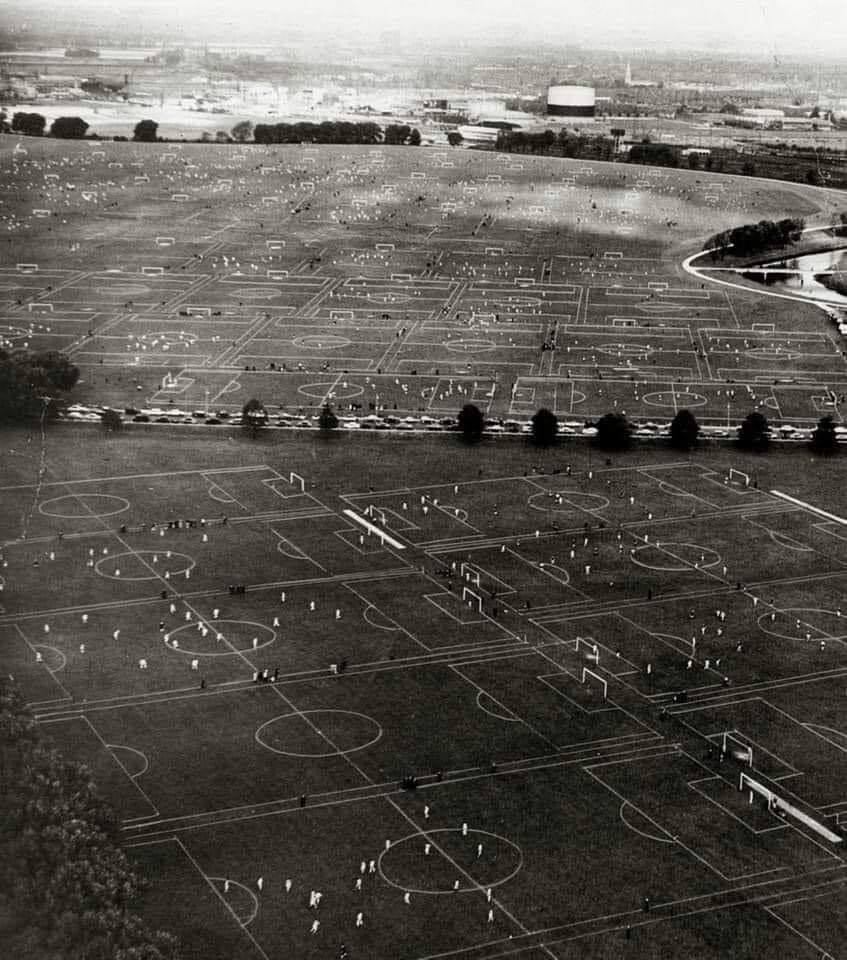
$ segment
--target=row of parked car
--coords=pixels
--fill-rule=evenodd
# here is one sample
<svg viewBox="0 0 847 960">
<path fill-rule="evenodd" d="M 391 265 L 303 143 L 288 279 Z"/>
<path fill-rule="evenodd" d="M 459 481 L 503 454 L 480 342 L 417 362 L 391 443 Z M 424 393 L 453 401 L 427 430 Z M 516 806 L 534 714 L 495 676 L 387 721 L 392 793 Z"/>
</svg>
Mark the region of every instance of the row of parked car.
<svg viewBox="0 0 847 960">
<path fill-rule="evenodd" d="M 452 431 L 458 428 L 457 418 L 448 416 L 437 418 L 425 414 L 401 417 L 388 414 L 369 414 L 362 417 L 338 417 L 338 428 L 348 430 L 441 431 Z M 187 411 L 177 408 L 147 408 L 139 409 L 128 407 L 121 411 L 116 411 L 122 420 L 144 423 L 227 425 L 243 425 L 242 415 L 222 409 L 211 412 L 201 410 Z M 266 425 L 302 429 L 318 429 L 318 414 L 292 414 L 281 410 L 276 416 L 269 417 Z M 485 434 L 530 434 L 533 428 L 528 420 L 490 418 L 485 421 Z M 108 408 L 94 405 L 73 404 L 60 417 L 67 420 L 99 422 Z M 648 421 L 634 423 L 633 434 L 635 438 L 648 439 L 668 436 L 669 423 Z M 568 420 L 559 423 L 558 432 L 560 436 L 590 438 L 596 435 L 596 427 L 582 421 Z M 809 441 L 813 428 L 802 428 L 789 425 L 781 425 L 771 430 L 774 438 L 789 441 Z M 735 439 L 738 427 L 729 426 L 701 425 L 700 432 L 704 439 Z M 835 431 L 840 442 L 847 442 L 847 427 L 836 426 Z"/>
</svg>

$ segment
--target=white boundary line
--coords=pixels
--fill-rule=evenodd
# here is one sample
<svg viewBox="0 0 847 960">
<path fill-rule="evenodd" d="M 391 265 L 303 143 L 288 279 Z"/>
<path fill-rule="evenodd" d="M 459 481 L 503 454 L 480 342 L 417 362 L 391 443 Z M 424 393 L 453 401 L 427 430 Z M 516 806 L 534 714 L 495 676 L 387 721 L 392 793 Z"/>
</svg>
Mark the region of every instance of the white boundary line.
<svg viewBox="0 0 847 960">
<path fill-rule="evenodd" d="M 366 529 L 368 533 L 377 536 L 382 542 L 387 543 L 396 549 L 402 550 L 406 549 L 404 545 L 387 534 L 376 526 L 365 519 L 354 511 L 348 508 L 342 511 L 344 515 Z"/>
<path fill-rule="evenodd" d="M 843 526 L 847 526 L 847 519 L 838 516 L 774 489 L 769 491 L 773 495 L 794 505 L 810 511 L 828 520 L 833 521 Z"/>
</svg>

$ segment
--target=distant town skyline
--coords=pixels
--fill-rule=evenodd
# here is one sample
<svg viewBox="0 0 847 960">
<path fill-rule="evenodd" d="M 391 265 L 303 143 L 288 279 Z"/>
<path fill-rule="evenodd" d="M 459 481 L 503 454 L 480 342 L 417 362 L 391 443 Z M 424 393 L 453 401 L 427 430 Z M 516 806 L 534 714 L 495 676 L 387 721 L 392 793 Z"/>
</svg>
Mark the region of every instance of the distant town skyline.
<svg viewBox="0 0 847 960">
<path fill-rule="evenodd" d="M 236 6 L 225 0 L 184 0 L 178 5 L 169 0 L 129 0 L 116 9 L 110 0 L 74 0 L 71 8 L 54 0 L 30 0 L 21 10 L 32 14 L 55 11 L 57 23 L 88 22 L 102 13 L 105 25 L 143 25 L 151 31 L 181 33 L 186 40 L 195 32 L 199 40 L 209 40 L 219 33 L 221 40 L 285 43 L 287 37 L 319 37 L 323 40 L 377 38 L 392 31 L 428 42 L 441 39 L 470 44 L 504 41 L 611 47 L 627 50 L 656 47 L 721 52 L 745 52 L 775 58 L 806 55 L 844 56 L 843 38 L 847 33 L 847 12 L 836 0 L 807 0 L 803 4 L 782 0 L 681 0 L 571 0 L 566 5 L 559 0 L 429 0 L 424 4 L 398 3 L 394 0 L 312 0 L 307 4 L 285 0 L 242 0 Z"/>
</svg>

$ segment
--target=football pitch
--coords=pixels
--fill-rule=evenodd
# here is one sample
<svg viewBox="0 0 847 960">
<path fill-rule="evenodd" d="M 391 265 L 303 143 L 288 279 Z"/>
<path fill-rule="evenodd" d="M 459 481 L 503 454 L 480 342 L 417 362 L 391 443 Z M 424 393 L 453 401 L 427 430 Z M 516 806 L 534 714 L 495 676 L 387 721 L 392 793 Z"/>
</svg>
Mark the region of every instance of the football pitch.
<svg viewBox="0 0 847 960">
<path fill-rule="evenodd" d="M 608 459 L 579 444 L 543 452 L 515 438 L 468 447 L 453 437 L 180 433 L 178 428 L 106 434 L 91 426 L 56 426 L 45 437 L 13 429 L 2 434 L 0 669 L 19 683 L 45 734 L 69 757 L 85 761 L 120 817 L 122 842 L 154 880 L 138 905 L 144 916 L 181 936 L 186 957 L 257 960 L 340 957 L 383 958 L 759 958 L 779 950 L 791 958 L 841 957 L 847 936 L 841 819 L 847 812 L 845 685 L 847 510 L 836 461 L 811 462 L 805 450 L 751 458 L 728 447 L 703 450 L 687 460 L 659 446 Z"/>
<path fill-rule="evenodd" d="M 614 410 L 636 420 L 670 420 L 679 409 L 691 409 L 702 423 L 736 423 L 754 409 L 783 424 L 810 424 L 827 412 L 842 422 L 839 399 L 847 389 L 847 372 L 840 334 L 823 311 L 805 301 L 770 295 L 713 273 L 691 274 L 682 263 L 718 231 L 764 218 L 804 216 L 811 227 L 829 223 L 846 205 L 838 191 L 687 171 L 440 149 L 162 145 L 13 139 L 0 153 L 5 216 L 0 271 L 0 343 L 9 348 L 62 349 L 83 371 L 74 399 L 117 407 L 236 413 L 254 396 L 271 409 L 313 416 L 327 401 L 341 414 L 445 415 L 470 398 L 490 417 L 527 419 L 543 404 L 560 417 L 583 422 Z"/>
</svg>

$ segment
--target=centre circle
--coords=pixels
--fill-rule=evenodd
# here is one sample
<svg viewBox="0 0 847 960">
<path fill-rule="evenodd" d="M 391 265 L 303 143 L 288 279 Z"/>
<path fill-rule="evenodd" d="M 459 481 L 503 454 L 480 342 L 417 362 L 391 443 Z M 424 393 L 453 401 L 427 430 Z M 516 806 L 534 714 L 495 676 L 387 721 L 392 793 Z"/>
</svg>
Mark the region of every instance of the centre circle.
<svg viewBox="0 0 847 960">
<path fill-rule="evenodd" d="M 123 497 L 105 494 L 80 494 L 76 495 L 67 495 L 50 499 L 39 504 L 38 509 L 42 515 L 64 519 L 97 519 L 112 516 L 126 511 L 130 506 L 129 501 Z"/>
<path fill-rule="evenodd" d="M 703 406 L 707 403 L 706 398 L 699 394 L 683 391 L 679 392 L 667 392 L 663 393 L 655 392 L 645 395 L 641 398 L 645 404 L 680 409 Z"/>
<path fill-rule="evenodd" d="M 187 622 L 167 633 L 167 645 L 176 652 L 194 656 L 226 656 L 266 648 L 277 639 L 277 632 L 273 629 L 257 622 L 242 620 L 203 620 Z M 208 630 L 205 638 L 199 628 L 200 622 Z M 178 640 L 178 647 L 173 645 L 174 640 Z M 217 638 L 218 633 L 222 634 L 222 640 Z"/>
<path fill-rule="evenodd" d="M 345 755 L 365 749 L 379 741 L 383 733 L 381 725 L 371 717 L 352 711 L 332 709 L 316 709 L 281 715 L 266 722 L 257 729 L 254 735 L 257 742 L 272 752 L 287 756 L 306 758 L 319 758 Z"/>
<path fill-rule="evenodd" d="M 266 300 L 275 299 L 281 296 L 281 290 L 275 287 L 268 287 L 257 286 L 253 287 L 246 287 L 238 289 L 227 295 L 231 298 L 242 300 Z"/>
<path fill-rule="evenodd" d="M 458 892 L 478 892 L 479 888 L 494 888 L 506 883 L 520 871 L 523 865 L 523 853 L 517 845 L 503 836 L 482 830 L 468 829 L 466 833 L 460 828 L 443 828 L 412 834 L 393 842 L 389 849 L 382 851 L 378 862 L 379 872 L 386 883 L 401 890 L 421 894 L 453 894 L 458 891 L 454 886 L 455 880 L 459 880 Z M 445 856 L 426 856 L 424 847 L 428 842 L 443 852 Z"/>
<path fill-rule="evenodd" d="M 448 341 L 444 344 L 448 350 L 455 352 L 486 352 L 496 349 L 496 345 L 493 341 L 485 339 L 464 339 L 460 340 Z"/>
<path fill-rule="evenodd" d="M 170 557 L 166 556 L 168 551 L 139 550 L 106 555 L 100 558 L 95 565 L 95 571 L 102 577 L 118 581 L 138 581 L 161 580 L 167 573 L 170 577 L 183 576 L 187 570 L 193 569 L 197 562 L 191 557 L 182 553 L 170 551 Z"/>
<path fill-rule="evenodd" d="M 198 338 L 196 334 L 179 331 L 160 331 L 143 334 L 137 338 L 137 342 L 157 346 L 180 346 L 191 347 L 197 342 Z"/>
<path fill-rule="evenodd" d="M 804 608 L 786 608 L 774 611 L 775 619 L 771 621 L 771 612 L 766 612 L 759 616 L 757 624 L 764 633 L 777 638 L 789 640 L 806 640 L 806 634 L 810 633 L 810 642 L 818 643 L 822 640 L 842 640 L 847 638 L 847 617 L 839 616 L 838 611 L 819 608 Z"/>
<path fill-rule="evenodd" d="M 619 343 L 597 346 L 595 351 L 608 355 L 622 355 L 642 358 L 648 356 L 654 352 L 653 348 L 636 344 Z"/>
<path fill-rule="evenodd" d="M 696 565 L 701 569 L 707 569 L 720 563 L 722 558 L 715 550 L 692 543 L 667 541 L 659 544 L 649 543 L 637 547 L 631 557 L 634 563 L 644 568 L 659 571 L 675 572 L 689 570 Z"/>
<path fill-rule="evenodd" d="M 787 351 L 772 347 L 760 347 L 746 350 L 746 355 L 754 359 L 763 360 L 796 360 L 804 355 Z"/>
<path fill-rule="evenodd" d="M 375 303 L 384 304 L 397 304 L 409 302 L 412 298 L 409 294 L 399 294 L 384 292 L 370 292 L 365 295 L 367 300 Z"/>
<path fill-rule="evenodd" d="M 0 324 L 0 339 L 13 340 L 26 338 L 31 335 L 28 331 L 20 327 L 6 324 Z"/>
<path fill-rule="evenodd" d="M 325 350 L 338 349 L 350 345 L 351 341 L 343 337 L 329 334 L 325 335 L 315 334 L 310 334 L 294 338 L 292 342 L 297 346 L 315 350 Z"/>
<path fill-rule="evenodd" d="M 589 510 L 602 510 L 608 507 L 610 501 L 604 496 L 573 490 L 561 490 L 548 493 L 542 492 L 537 493 L 530 497 L 528 502 L 531 508 L 539 510 L 557 512 L 572 512 L 574 508 Z M 558 497 L 562 497 L 562 502 L 558 503 Z"/>
<path fill-rule="evenodd" d="M 142 284 L 124 283 L 119 284 L 97 287 L 96 292 L 102 295 L 120 296 L 124 296 L 128 297 L 142 295 L 150 292 L 150 287 Z"/>
<path fill-rule="evenodd" d="M 358 384 L 343 381 L 339 383 L 332 382 L 305 384 L 298 386 L 297 390 L 301 395 L 315 399 L 324 400 L 329 397 L 338 400 L 345 400 L 359 396 L 364 392 L 364 388 Z"/>
</svg>

